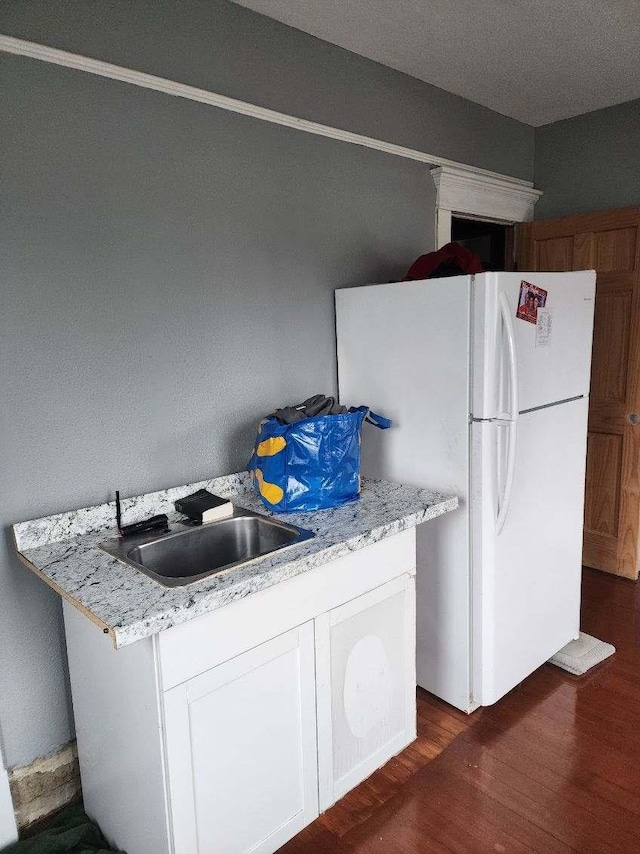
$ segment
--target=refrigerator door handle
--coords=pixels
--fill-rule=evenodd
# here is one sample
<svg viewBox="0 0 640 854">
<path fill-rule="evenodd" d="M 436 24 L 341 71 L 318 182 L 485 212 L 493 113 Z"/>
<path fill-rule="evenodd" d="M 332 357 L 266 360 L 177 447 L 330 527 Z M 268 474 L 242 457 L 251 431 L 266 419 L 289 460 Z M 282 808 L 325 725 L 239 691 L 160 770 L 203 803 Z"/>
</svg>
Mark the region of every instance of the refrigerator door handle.
<svg viewBox="0 0 640 854">
<path fill-rule="evenodd" d="M 507 517 L 512 491 L 515 470 L 518 409 L 518 381 L 515 336 L 510 307 L 505 292 L 500 292 L 499 297 L 500 312 L 506 334 L 509 378 L 510 411 L 506 413 L 500 413 L 499 418 L 503 424 L 507 422 L 508 438 L 507 464 L 502 495 L 499 501 L 496 522 L 496 533 L 500 535 Z"/>
<path fill-rule="evenodd" d="M 509 378 L 510 410 L 507 416 L 507 420 L 516 420 L 519 411 L 518 390 L 518 377 L 515 338 L 515 333 L 512 320 L 510 307 L 505 293 L 501 291 L 499 295 L 499 303 L 501 316 L 506 334 Z M 505 417 L 502 412 L 499 417 Z"/>
<path fill-rule="evenodd" d="M 510 420 L 507 427 L 508 433 L 507 466 L 505 475 L 504 486 L 501 497 L 498 504 L 498 511 L 496 521 L 496 534 L 499 535 L 503 529 L 507 516 L 512 493 L 515 469 L 516 455 L 517 425 L 517 419 Z"/>
</svg>

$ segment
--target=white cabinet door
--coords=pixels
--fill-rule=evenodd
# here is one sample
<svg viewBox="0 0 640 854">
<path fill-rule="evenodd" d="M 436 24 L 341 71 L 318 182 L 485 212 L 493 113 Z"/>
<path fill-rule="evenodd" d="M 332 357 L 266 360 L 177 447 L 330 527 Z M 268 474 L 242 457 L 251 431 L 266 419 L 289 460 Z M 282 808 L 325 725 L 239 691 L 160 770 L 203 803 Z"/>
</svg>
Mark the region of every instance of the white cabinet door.
<svg viewBox="0 0 640 854">
<path fill-rule="evenodd" d="M 320 810 L 324 811 L 343 795 L 416 738 L 415 660 L 415 580 L 413 576 L 404 575 L 316 619 L 316 658 Z"/>
<path fill-rule="evenodd" d="M 244 854 L 248 852 L 274 852 L 318 815 L 316 722 L 314 671 L 314 629 L 312 620 L 171 689 L 164 693 L 167 757 L 174 851 L 178 854 Z"/>
</svg>

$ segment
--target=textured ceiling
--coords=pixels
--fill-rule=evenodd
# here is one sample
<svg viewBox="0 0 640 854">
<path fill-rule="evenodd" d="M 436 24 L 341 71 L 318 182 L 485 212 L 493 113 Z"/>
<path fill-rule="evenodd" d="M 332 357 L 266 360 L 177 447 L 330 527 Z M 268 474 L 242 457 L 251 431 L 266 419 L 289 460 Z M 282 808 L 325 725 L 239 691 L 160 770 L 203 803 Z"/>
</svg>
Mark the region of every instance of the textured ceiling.
<svg viewBox="0 0 640 854">
<path fill-rule="evenodd" d="M 640 0 L 301 0 L 233 0 L 242 5 L 366 57 L 454 93 L 526 123 L 536 126 L 640 97 Z"/>
</svg>

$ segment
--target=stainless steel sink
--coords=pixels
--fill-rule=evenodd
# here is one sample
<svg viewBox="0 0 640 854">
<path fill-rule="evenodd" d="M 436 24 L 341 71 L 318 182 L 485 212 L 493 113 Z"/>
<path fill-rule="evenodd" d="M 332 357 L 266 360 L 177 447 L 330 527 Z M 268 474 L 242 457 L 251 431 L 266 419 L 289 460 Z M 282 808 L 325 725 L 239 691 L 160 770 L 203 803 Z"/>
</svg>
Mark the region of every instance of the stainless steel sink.
<svg viewBox="0 0 640 854">
<path fill-rule="evenodd" d="M 257 558 L 312 538 L 313 532 L 253 512 L 235 508 L 233 517 L 195 527 L 180 523 L 171 524 L 169 533 L 147 533 L 126 539 L 114 538 L 98 544 L 101 549 L 136 568 L 161 584 L 168 587 L 183 586 L 204 578 L 244 564 Z"/>
</svg>

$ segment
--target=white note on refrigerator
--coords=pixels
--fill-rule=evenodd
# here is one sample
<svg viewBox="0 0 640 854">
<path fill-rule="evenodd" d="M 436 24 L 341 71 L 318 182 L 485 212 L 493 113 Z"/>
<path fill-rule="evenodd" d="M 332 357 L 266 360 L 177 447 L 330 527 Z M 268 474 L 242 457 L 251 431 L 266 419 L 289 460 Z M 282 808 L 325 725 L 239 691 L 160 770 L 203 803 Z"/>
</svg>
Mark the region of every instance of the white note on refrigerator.
<svg viewBox="0 0 640 854">
<path fill-rule="evenodd" d="M 535 347 L 550 346 L 552 336 L 553 320 L 552 308 L 538 308 L 537 313 Z"/>
</svg>

